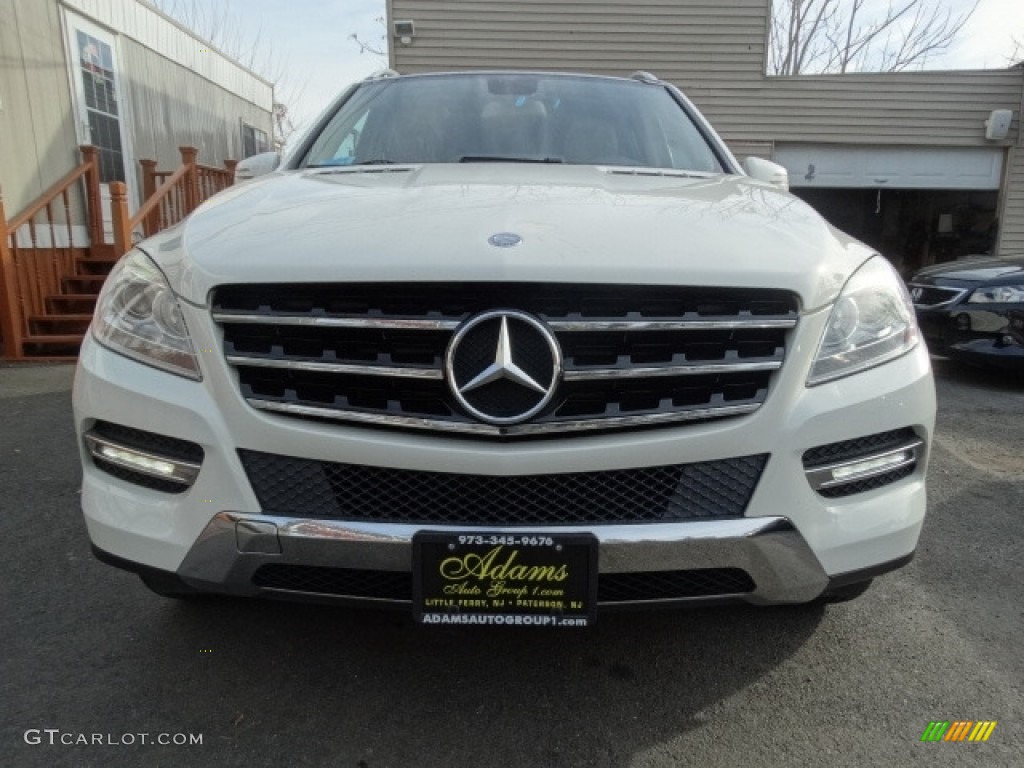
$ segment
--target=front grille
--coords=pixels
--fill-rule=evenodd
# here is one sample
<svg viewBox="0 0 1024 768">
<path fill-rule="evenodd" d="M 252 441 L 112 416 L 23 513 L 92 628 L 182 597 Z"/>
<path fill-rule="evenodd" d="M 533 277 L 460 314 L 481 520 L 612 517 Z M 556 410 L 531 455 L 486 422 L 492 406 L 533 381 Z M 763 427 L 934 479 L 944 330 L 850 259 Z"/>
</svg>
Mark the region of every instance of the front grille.
<svg viewBox="0 0 1024 768">
<path fill-rule="evenodd" d="M 734 568 L 669 571 L 605 574 L 598 576 L 598 603 L 622 603 L 720 596 L 750 593 L 756 588 L 748 572 Z M 412 602 L 412 573 L 283 564 L 268 564 L 260 567 L 253 576 L 253 584 L 265 588 L 346 597 Z"/>
<path fill-rule="evenodd" d="M 378 522 L 465 525 L 575 525 L 669 521 L 696 518 L 742 517 L 764 468 L 767 454 L 688 464 L 576 473 L 514 476 L 496 476 L 431 472 L 316 461 L 239 449 L 240 458 L 264 514 Z"/>
<path fill-rule="evenodd" d="M 912 428 L 907 427 L 816 447 L 805 452 L 803 456 L 803 466 L 807 469 L 843 462 L 893 450 L 914 440 L 917 436 Z"/>
<path fill-rule="evenodd" d="M 797 300 L 791 292 L 776 290 L 635 286 L 496 283 L 384 284 L 224 286 L 215 293 L 212 316 L 223 327 L 225 358 L 237 370 L 242 394 L 253 407 L 303 418 L 338 420 L 365 426 L 441 430 L 449 433 L 509 438 L 587 429 L 632 428 L 745 414 L 757 409 L 766 398 L 772 377 L 784 362 L 788 335 L 797 322 Z M 494 309 L 518 310 L 537 318 L 554 333 L 563 356 L 563 372 L 554 397 L 527 423 L 500 427 L 477 420 L 459 406 L 446 381 L 443 362 L 454 331 L 473 316 Z"/>
<path fill-rule="evenodd" d="M 941 287 L 937 286 L 911 283 L 908 287 L 911 293 L 913 303 L 917 306 L 930 307 L 953 302 L 961 297 L 966 291 L 966 289 Z"/>
</svg>

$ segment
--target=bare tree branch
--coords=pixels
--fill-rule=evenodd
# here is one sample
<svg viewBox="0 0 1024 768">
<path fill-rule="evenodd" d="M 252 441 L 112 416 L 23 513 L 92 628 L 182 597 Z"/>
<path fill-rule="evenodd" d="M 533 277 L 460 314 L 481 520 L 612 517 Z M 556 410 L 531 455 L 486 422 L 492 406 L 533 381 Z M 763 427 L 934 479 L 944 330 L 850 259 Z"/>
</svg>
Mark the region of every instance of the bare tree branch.
<svg viewBox="0 0 1024 768">
<path fill-rule="evenodd" d="M 925 66 L 930 60 L 945 53 L 974 13 L 978 0 L 964 13 L 955 15 L 948 6 L 949 0 L 890 0 L 883 10 L 865 0 L 777 0 L 773 5 L 769 46 L 769 73 L 779 75 L 842 73 L 857 71 L 902 71 Z"/>
<path fill-rule="evenodd" d="M 386 44 L 386 21 L 383 16 L 375 17 L 376 22 L 384 27 L 385 32 L 380 35 L 378 40 L 372 41 L 367 41 L 362 39 L 355 33 L 350 34 L 347 38 L 354 41 L 360 50 L 360 54 L 369 53 L 384 58 L 386 64 L 386 59 L 388 54 Z"/>
<path fill-rule="evenodd" d="M 1019 37 L 1015 35 L 1011 38 L 1014 46 L 1013 50 L 1007 58 L 1007 64 L 1010 66 L 1015 66 L 1024 65 L 1024 36 Z"/>
</svg>

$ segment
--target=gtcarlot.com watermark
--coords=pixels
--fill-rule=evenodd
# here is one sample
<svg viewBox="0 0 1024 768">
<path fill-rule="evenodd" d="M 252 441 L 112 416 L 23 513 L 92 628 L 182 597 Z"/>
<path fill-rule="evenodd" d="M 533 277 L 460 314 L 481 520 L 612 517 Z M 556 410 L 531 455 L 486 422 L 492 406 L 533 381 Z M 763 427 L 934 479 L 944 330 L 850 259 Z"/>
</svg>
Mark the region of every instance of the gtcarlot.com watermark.
<svg viewBox="0 0 1024 768">
<path fill-rule="evenodd" d="M 24 732 L 24 742 L 29 745 L 102 746 L 123 746 L 146 745 L 173 746 L 201 746 L 203 742 L 203 734 L 183 733 L 79 733 L 50 728 L 28 729 Z"/>
</svg>

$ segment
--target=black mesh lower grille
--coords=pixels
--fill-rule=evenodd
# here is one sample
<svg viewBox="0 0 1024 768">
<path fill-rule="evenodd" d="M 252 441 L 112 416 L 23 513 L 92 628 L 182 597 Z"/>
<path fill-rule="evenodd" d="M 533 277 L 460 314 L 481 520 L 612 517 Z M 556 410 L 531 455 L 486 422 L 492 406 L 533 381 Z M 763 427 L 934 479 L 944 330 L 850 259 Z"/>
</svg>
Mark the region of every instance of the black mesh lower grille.
<svg viewBox="0 0 1024 768">
<path fill-rule="evenodd" d="M 819 489 L 820 494 L 828 498 L 837 498 L 873 490 L 898 481 L 913 474 L 916 469 L 916 463 L 882 474 L 840 485 Z"/>
<path fill-rule="evenodd" d="M 907 427 L 816 447 L 805 452 L 803 456 L 803 466 L 808 469 L 850 460 L 896 448 L 916 438 L 916 434 L 912 428 Z"/>
<path fill-rule="evenodd" d="M 603 574 L 598 579 L 598 603 L 637 602 L 719 596 L 749 593 L 755 589 L 755 583 L 744 570 L 733 568 Z M 412 573 L 279 564 L 262 565 L 253 576 L 253 583 L 258 587 L 345 597 L 386 599 L 411 602 L 412 596 Z"/>
<path fill-rule="evenodd" d="M 188 490 L 189 486 L 128 469 L 94 456 L 93 461 L 97 468 L 121 480 L 153 490 L 169 493 L 181 493 Z"/>
<path fill-rule="evenodd" d="M 322 517 L 359 521 L 477 525 L 561 525 L 644 522 L 743 515 L 768 458 L 766 454 L 699 463 L 592 472 L 517 476 L 495 476 L 429 472 L 316 461 L 239 449 L 239 455 L 264 514 Z"/>
<path fill-rule="evenodd" d="M 412 589 L 412 573 L 279 564 L 262 565 L 253 576 L 253 583 L 259 587 L 342 596 L 411 601 Z"/>
<path fill-rule="evenodd" d="M 686 598 L 705 597 L 753 592 L 755 584 L 747 572 L 736 568 L 705 569 L 609 574 L 598 576 L 598 602 L 630 602 Z"/>
</svg>

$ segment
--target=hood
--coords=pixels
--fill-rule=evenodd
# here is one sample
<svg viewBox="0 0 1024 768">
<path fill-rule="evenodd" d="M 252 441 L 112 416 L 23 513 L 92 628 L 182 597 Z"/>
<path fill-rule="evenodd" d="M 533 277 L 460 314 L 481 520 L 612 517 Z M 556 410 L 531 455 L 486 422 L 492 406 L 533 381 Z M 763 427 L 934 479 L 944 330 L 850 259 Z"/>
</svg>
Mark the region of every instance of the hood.
<svg viewBox="0 0 1024 768">
<path fill-rule="evenodd" d="M 940 264 L 920 271 L 912 278 L 912 282 L 939 283 L 946 281 L 955 281 L 964 283 L 981 284 L 992 282 L 1002 283 L 1024 281 L 1024 258 L 1016 258 L 1004 259 L 988 257 L 979 257 Z"/>
<path fill-rule="evenodd" d="M 633 172 L 596 166 L 477 164 L 320 169 L 277 173 L 230 189 L 204 204 L 183 224 L 141 244 L 160 264 L 181 297 L 205 306 L 211 289 L 221 284 L 275 282 L 446 281 L 586 282 L 778 288 L 796 291 L 805 311 L 832 302 L 851 273 L 873 252 L 834 229 L 805 203 L 768 185 L 738 176 L 697 177 L 669 171 Z M 513 247 L 494 247 L 487 238 L 505 232 L 517 234 L 522 241 Z"/>
</svg>

